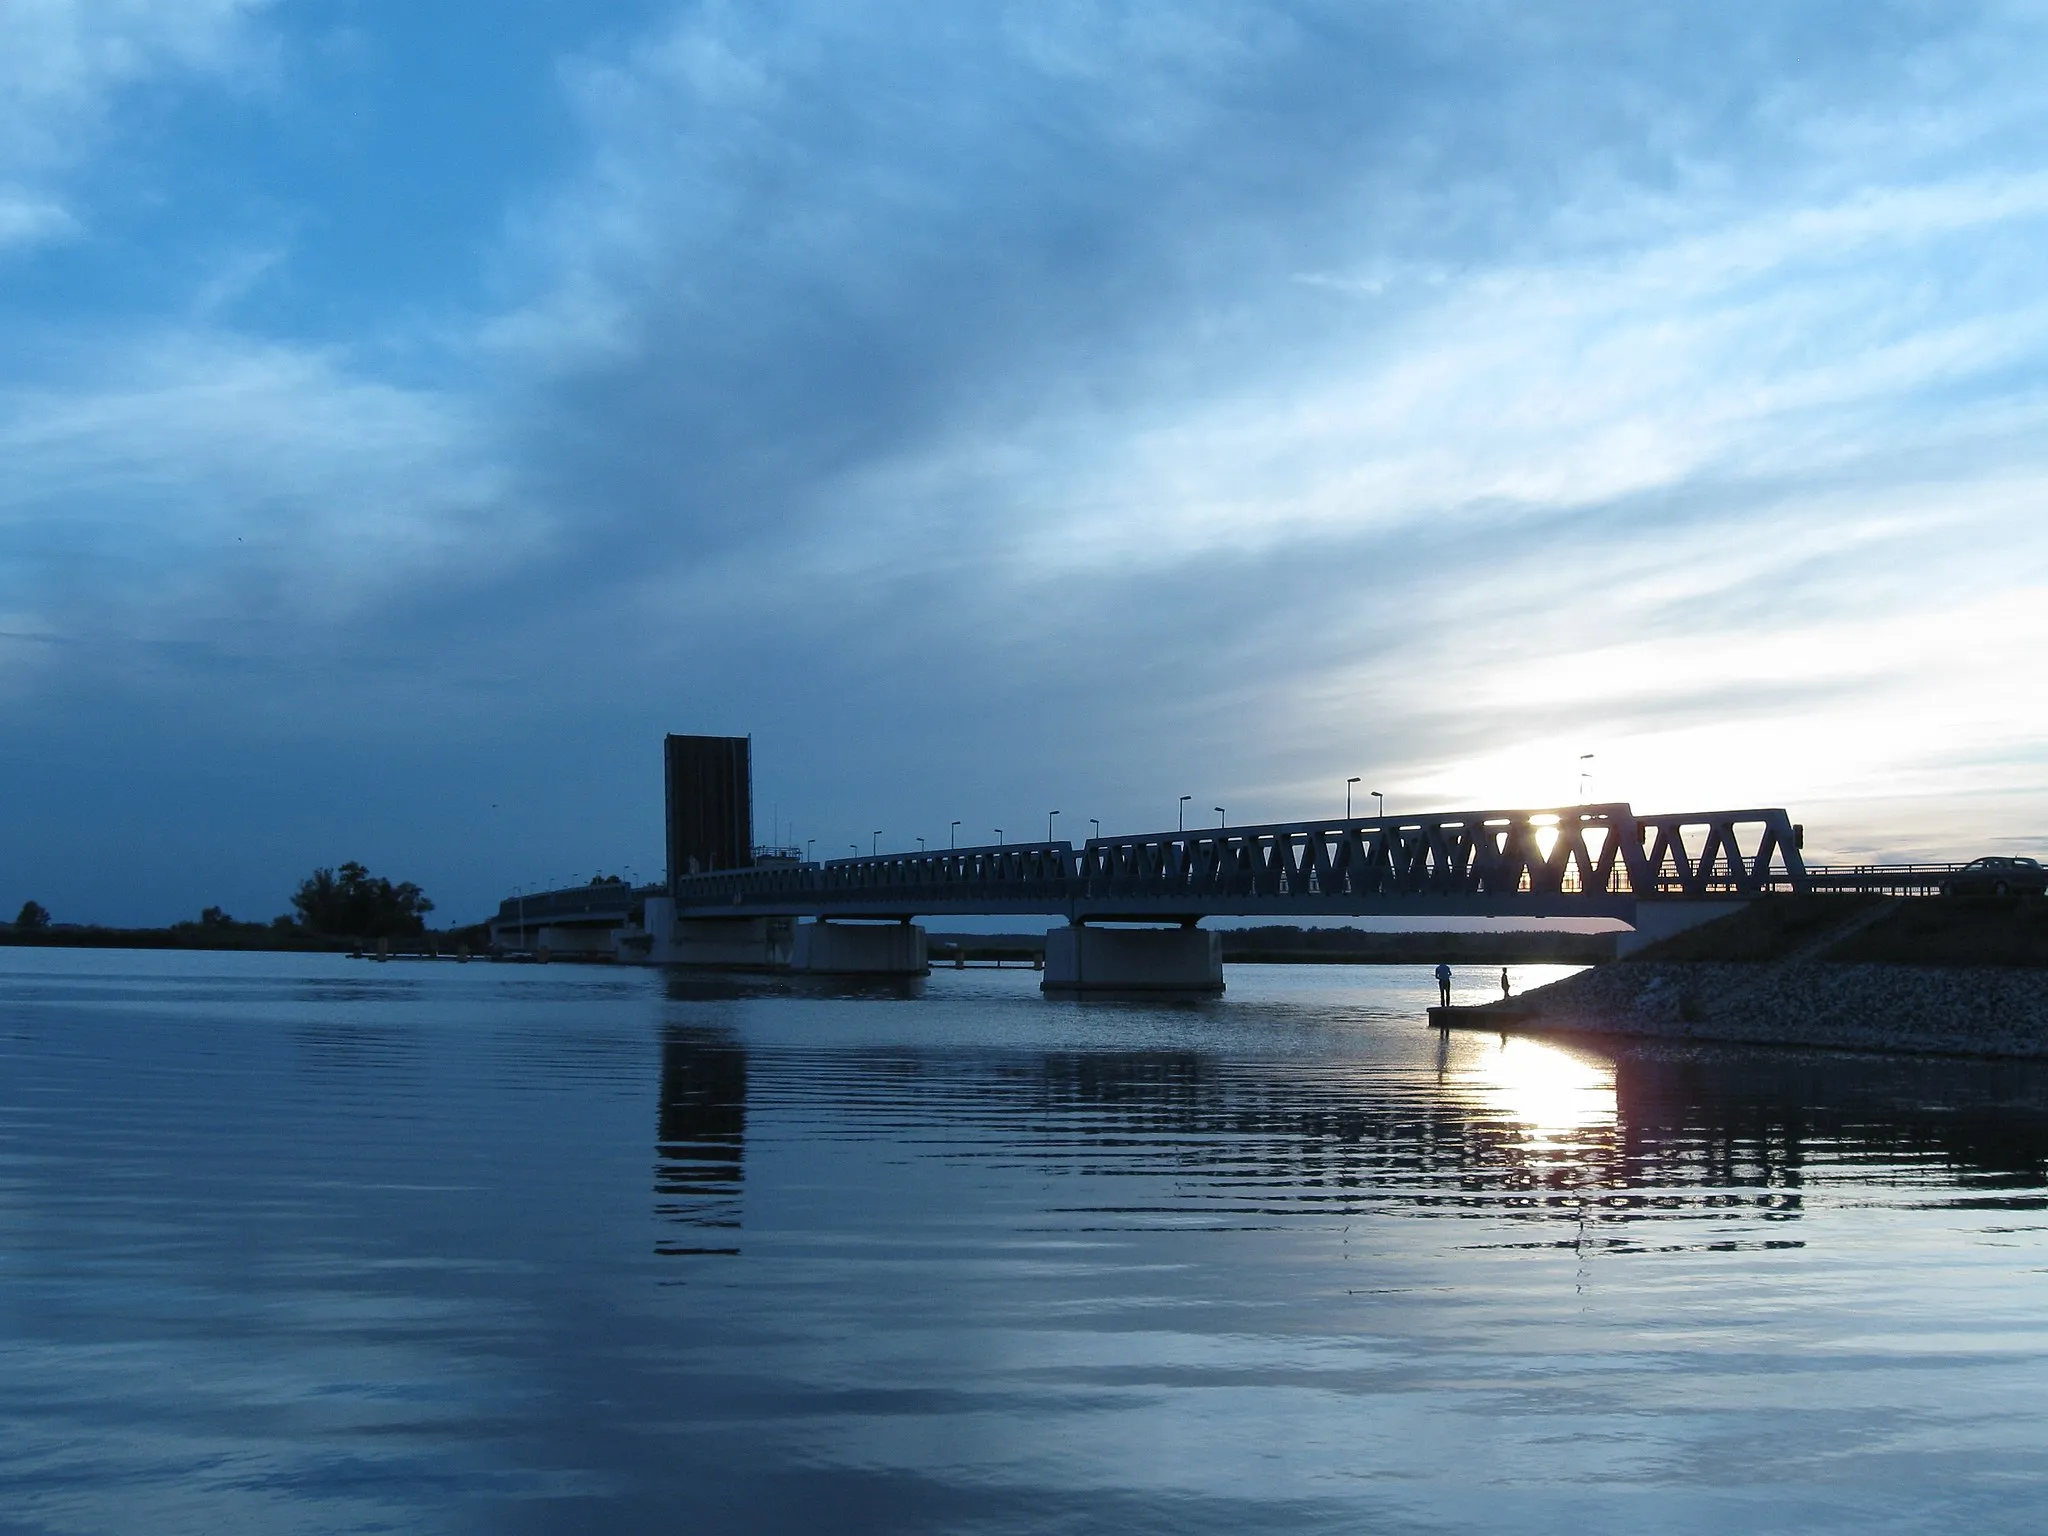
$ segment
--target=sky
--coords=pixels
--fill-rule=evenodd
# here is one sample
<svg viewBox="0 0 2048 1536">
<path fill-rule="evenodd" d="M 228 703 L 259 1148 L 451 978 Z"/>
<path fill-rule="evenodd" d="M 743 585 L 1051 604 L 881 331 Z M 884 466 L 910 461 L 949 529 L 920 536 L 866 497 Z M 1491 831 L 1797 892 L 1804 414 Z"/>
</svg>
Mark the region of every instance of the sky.
<svg viewBox="0 0 2048 1536">
<path fill-rule="evenodd" d="M 212 905 L 267 919 L 309 870 L 351 859 L 425 887 L 447 919 L 479 918 L 512 889 L 661 869 L 660 738 L 666 730 L 753 735 L 759 835 L 828 852 L 991 840 L 1170 828 L 1179 805 L 1238 824 L 1334 813 L 1353 774 L 1393 812 L 1624 800 L 1647 812 L 1785 805 L 1819 861 L 2048 852 L 2048 11 L 2031 4 L 1252 3 L 674 4 L 661 0 L 0 0 L 0 908 L 37 898 L 60 920 L 165 923 Z"/>
</svg>

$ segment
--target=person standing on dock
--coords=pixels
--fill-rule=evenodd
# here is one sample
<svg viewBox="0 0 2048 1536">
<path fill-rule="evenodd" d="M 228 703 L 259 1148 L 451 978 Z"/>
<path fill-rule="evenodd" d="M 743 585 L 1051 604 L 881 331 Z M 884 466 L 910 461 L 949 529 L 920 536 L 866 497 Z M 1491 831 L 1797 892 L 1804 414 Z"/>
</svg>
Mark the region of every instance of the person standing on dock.
<svg viewBox="0 0 2048 1536">
<path fill-rule="evenodd" d="M 1448 964 L 1440 962 L 1435 969 L 1435 976 L 1439 986 L 1441 1006 L 1450 1007 L 1452 971 Z"/>
<path fill-rule="evenodd" d="M 1501 994 L 1503 1003 L 1509 1000 L 1511 992 L 1510 980 L 1507 968 L 1503 966 L 1500 977 Z"/>
</svg>

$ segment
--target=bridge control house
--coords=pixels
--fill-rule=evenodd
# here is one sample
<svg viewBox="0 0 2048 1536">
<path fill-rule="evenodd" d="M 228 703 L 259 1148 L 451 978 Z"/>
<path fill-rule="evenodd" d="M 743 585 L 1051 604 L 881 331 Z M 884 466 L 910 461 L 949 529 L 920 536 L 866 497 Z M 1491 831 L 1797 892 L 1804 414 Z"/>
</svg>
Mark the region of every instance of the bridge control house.
<svg viewBox="0 0 2048 1536">
<path fill-rule="evenodd" d="M 596 885 L 506 899 L 490 926 L 497 951 L 706 969 L 881 977 L 922 975 L 929 969 L 922 917 L 976 915 L 1049 916 L 1043 985 L 1049 993 L 1217 993 L 1223 986 L 1220 940 L 1201 920 L 1235 916 L 1282 922 L 1355 918 L 1609 918 L 1631 925 L 1623 950 L 1713 919 L 1766 894 L 1815 888 L 1800 854 L 1800 832 L 1781 808 L 1639 816 L 1625 803 L 1354 818 L 997 846 L 804 862 L 795 850 L 760 849 L 753 842 L 750 739 L 670 734 L 664 744 L 668 880 L 659 886 Z"/>
</svg>

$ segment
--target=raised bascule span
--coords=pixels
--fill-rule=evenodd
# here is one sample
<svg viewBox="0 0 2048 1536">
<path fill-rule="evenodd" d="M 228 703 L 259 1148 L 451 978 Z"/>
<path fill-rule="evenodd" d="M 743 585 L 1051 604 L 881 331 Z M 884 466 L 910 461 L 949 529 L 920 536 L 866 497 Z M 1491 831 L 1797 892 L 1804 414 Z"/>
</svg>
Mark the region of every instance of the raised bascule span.
<svg viewBox="0 0 2048 1536">
<path fill-rule="evenodd" d="M 757 853 L 751 846 L 750 743 L 744 738 L 667 738 L 670 879 L 658 886 L 592 885 L 507 899 L 491 927 L 498 947 L 667 965 L 858 975 L 923 974 L 927 965 L 921 916 L 1044 915 L 1062 923 L 1047 934 L 1045 985 L 1049 991 L 1217 991 L 1223 986 L 1219 942 L 1201 920 L 1222 917 L 1285 921 L 1343 918 L 1602 918 L 1629 924 L 1638 943 L 1681 930 L 1773 893 L 1841 885 L 1802 863 L 1801 831 L 1779 807 L 1639 815 L 1627 803 L 1334 819 L 855 857 L 814 863 Z"/>
</svg>

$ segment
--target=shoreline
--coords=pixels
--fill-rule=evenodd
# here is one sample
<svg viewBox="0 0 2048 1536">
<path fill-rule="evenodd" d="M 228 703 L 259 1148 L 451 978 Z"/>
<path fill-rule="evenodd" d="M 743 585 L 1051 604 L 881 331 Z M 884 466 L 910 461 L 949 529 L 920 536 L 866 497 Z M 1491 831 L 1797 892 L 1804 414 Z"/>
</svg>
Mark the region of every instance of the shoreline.
<svg viewBox="0 0 2048 1536">
<path fill-rule="evenodd" d="M 1814 962 L 1784 965 L 1732 962 L 1666 962 L 1621 962 L 1581 972 L 1508 1001 L 1431 1011 L 1432 1022 L 1452 1027 L 1498 1028 L 1507 1033 L 1573 1035 L 2014 1059 L 2048 1059 L 2048 973 L 2033 967 Z"/>
<path fill-rule="evenodd" d="M 1532 990 L 1508 1003 L 1432 1011 L 1432 1021 L 1451 1027 L 1498 1028 L 1513 1032 L 2014 1059 L 2048 1059 L 2048 908 L 2036 898 L 1971 899 L 1822 896 L 1774 896 L 1616 961 Z"/>
</svg>

